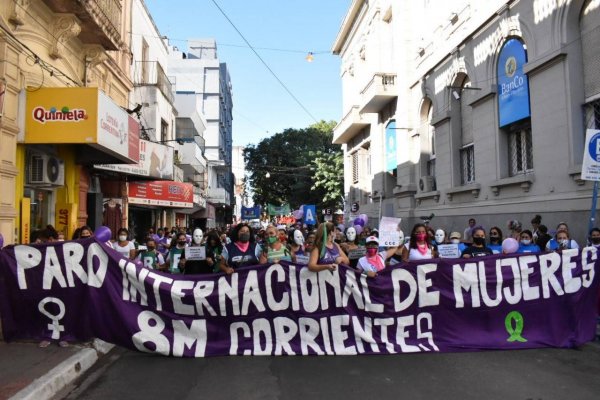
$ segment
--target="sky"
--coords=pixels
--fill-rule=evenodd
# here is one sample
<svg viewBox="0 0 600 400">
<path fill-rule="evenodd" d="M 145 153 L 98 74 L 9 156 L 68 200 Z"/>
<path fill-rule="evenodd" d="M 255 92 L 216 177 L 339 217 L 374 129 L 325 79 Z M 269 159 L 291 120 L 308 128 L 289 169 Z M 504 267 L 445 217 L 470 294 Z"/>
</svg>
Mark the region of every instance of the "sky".
<svg viewBox="0 0 600 400">
<path fill-rule="evenodd" d="M 233 99 L 233 146 L 242 146 L 259 143 L 262 139 L 289 128 L 304 128 L 320 120 L 340 121 L 342 114 L 342 99 L 339 56 L 333 55 L 331 49 L 352 0 L 216 0 L 220 7 L 278 77 L 308 111 L 312 117 L 292 98 L 252 51 L 211 0 L 144 0 L 161 34 L 169 38 L 169 43 L 184 51 L 187 49 L 187 39 L 212 38 L 216 40 L 219 60 L 227 64 L 231 76 Z M 314 62 L 308 63 L 305 58 L 309 51 L 314 53 Z M 286 51 L 276 51 L 267 49 L 280 49 Z"/>
</svg>

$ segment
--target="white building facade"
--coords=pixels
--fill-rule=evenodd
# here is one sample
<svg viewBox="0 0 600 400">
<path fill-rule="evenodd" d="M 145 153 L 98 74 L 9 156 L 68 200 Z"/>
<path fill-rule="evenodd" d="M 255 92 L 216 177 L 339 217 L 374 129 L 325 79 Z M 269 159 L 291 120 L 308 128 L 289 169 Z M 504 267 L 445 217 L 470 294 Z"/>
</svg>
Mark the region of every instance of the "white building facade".
<svg viewBox="0 0 600 400">
<path fill-rule="evenodd" d="M 245 172 L 246 172 L 244 156 L 243 157 L 244 146 L 232 146 L 232 171 L 234 178 L 234 187 L 235 205 L 233 213 L 237 222 L 241 222 L 242 206 L 249 207 L 249 201 L 248 194 L 246 190 L 245 179 Z"/>
<path fill-rule="evenodd" d="M 233 189 L 234 181 L 232 171 L 232 94 L 231 80 L 225 63 L 220 62 L 217 53 L 217 47 L 214 39 L 188 40 L 188 52 L 183 52 L 174 47 L 170 48 L 169 63 L 169 71 L 176 81 L 176 95 L 191 95 L 196 97 L 206 121 L 206 129 L 204 133 L 205 150 L 204 154 L 207 161 L 206 186 L 208 204 L 205 214 L 201 217 L 208 220 L 214 219 L 216 226 L 225 226 L 231 222 L 233 211 Z"/>
<path fill-rule="evenodd" d="M 376 219 L 380 215 L 402 217 L 405 232 L 423 216 L 436 215 L 431 225 L 462 232 L 470 216 L 487 228 L 496 225 L 506 231 L 507 220 L 518 219 L 526 229 L 536 213 L 551 230 L 561 221 L 569 222 L 572 235 L 581 242 L 586 237 L 593 184 L 580 178 L 586 128 L 598 128 L 600 120 L 600 0 L 476 1 L 472 0 L 426 1 L 354 0 L 332 48 L 342 58 L 343 118 L 334 131 L 334 143 L 343 144 L 345 157 L 345 188 L 348 203 L 358 203 L 361 211 Z"/>
</svg>

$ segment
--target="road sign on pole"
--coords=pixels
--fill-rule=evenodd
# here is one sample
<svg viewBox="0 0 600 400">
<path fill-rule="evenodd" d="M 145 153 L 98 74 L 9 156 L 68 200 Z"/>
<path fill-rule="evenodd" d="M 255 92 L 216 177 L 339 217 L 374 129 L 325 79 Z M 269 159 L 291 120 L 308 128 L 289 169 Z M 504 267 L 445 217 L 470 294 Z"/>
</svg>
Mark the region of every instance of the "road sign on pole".
<svg viewBox="0 0 600 400">
<path fill-rule="evenodd" d="M 592 197 L 592 201 L 588 226 L 588 234 L 595 225 L 595 219 L 597 204 L 597 200 L 600 177 L 600 130 L 588 129 L 586 132 L 586 137 L 582 167 L 581 178 L 584 180 L 590 180 L 594 181 Z"/>
</svg>

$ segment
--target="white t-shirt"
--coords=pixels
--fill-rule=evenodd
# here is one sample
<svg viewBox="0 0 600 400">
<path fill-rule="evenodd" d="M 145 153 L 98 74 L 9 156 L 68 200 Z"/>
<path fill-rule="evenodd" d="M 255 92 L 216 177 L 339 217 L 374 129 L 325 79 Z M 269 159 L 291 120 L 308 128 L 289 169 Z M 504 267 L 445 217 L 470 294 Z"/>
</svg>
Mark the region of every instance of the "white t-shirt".
<svg viewBox="0 0 600 400">
<path fill-rule="evenodd" d="M 409 259 L 410 261 L 417 260 L 432 259 L 432 252 L 431 247 L 428 247 L 427 251 L 425 254 L 421 254 L 418 249 L 410 248 L 409 251 Z"/>
<path fill-rule="evenodd" d="M 134 250 L 135 248 L 133 242 L 129 241 L 128 240 L 128 244 L 124 246 L 120 246 L 117 241 L 113 243 L 113 248 L 123 256 L 123 257 L 128 258 L 130 257 L 130 250 Z"/>
</svg>

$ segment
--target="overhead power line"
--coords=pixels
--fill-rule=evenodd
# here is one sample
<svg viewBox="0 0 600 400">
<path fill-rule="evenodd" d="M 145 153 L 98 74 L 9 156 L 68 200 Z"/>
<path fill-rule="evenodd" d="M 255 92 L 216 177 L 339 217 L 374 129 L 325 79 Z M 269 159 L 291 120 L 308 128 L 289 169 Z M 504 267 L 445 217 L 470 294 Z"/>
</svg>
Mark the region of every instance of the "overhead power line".
<svg viewBox="0 0 600 400">
<path fill-rule="evenodd" d="M 284 89 L 295 101 L 314 121 L 316 124 L 318 121 L 310 112 L 291 91 L 275 73 L 255 49 L 249 42 L 242 33 L 231 20 L 224 11 L 215 0 L 212 0 L 213 3 L 236 31 L 248 46 L 272 75 L 280 84 Z"/>
</svg>

